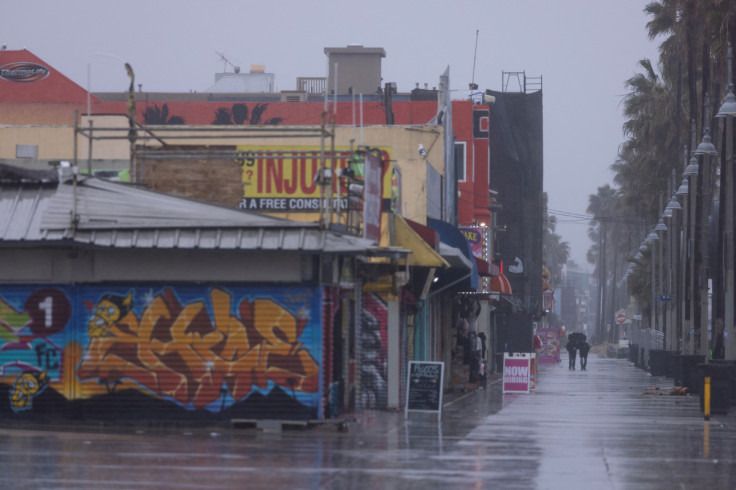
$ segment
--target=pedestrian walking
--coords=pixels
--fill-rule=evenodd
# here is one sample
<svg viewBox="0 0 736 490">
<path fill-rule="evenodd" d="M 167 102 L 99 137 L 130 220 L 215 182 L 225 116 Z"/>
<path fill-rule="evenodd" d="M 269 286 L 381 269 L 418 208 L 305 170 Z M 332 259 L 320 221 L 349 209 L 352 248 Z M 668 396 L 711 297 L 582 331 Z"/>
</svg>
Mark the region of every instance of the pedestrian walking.
<svg viewBox="0 0 736 490">
<path fill-rule="evenodd" d="M 581 370 L 587 370 L 587 362 L 588 354 L 590 350 L 590 345 L 587 341 L 583 341 L 579 346 L 580 358 L 580 362 Z"/>
<path fill-rule="evenodd" d="M 567 350 L 569 359 L 569 370 L 575 370 L 577 346 L 576 342 L 572 339 L 569 339 L 566 345 Z"/>
</svg>

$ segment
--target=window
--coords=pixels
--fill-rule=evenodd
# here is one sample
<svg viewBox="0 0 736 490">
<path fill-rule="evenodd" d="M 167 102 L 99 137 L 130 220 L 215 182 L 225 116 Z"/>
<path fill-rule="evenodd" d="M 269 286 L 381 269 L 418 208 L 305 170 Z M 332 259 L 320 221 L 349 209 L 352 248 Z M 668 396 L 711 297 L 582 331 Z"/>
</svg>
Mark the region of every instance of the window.
<svg viewBox="0 0 736 490">
<path fill-rule="evenodd" d="M 457 178 L 458 182 L 466 182 L 466 142 L 455 142 L 454 147 L 454 153 L 455 171 Z"/>
<path fill-rule="evenodd" d="M 38 159 L 38 145 L 30 145 L 16 144 L 16 158 L 21 158 Z"/>
</svg>

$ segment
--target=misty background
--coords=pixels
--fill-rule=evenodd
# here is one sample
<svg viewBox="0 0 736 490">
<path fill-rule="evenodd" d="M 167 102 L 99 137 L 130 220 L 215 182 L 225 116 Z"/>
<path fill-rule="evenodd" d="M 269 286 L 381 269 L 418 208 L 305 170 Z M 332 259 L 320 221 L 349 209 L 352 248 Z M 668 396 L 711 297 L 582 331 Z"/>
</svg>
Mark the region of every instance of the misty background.
<svg viewBox="0 0 736 490">
<path fill-rule="evenodd" d="M 467 1 L 443 2 L 432 0 L 408 3 L 382 0 L 363 2 L 326 0 L 321 2 L 212 0 L 207 2 L 161 0 L 114 2 L 106 0 L 0 0 L 0 43 L 11 49 L 28 49 L 81 86 L 95 92 L 125 91 L 130 83 L 122 63 L 129 61 L 144 92 L 203 92 L 214 83 L 215 72 L 232 71 L 234 64 L 246 72 L 252 64 L 265 65 L 265 71 L 276 75 L 276 90 L 295 90 L 297 76 L 327 76 L 327 61 L 323 48 L 355 44 L 386 49 L 382 65 L 383 82 L 395 82 L 399 92 L 408 92 L 418 84 L 436 88 L 441 73 L 448 67 L 454 100 L 468 97 L 468 83 L 475 82 L 481 89 L 502 90 L 502 72 L 525 72 L 528 77 L 542 77 L 544 113 L 544 190 L 548 193 L 550 214 L 557 216 L 557 233 L 570 244 L 571 259 L 589 271 L 586 256 L 589 246 L 587 208 L 589 195 L 611 180 L 610 168 L 624 139 L 621 101 L 625 93 L 625 81 L 638 72 L 637 64 L 642 58 L 657 59 L 657 42 L 648 40 L 644 8 L 648 1 L 593 2 L 586 0 Z M 508 86 L 507 91 L 518 91 L 518 87 Z"/>
</svg>

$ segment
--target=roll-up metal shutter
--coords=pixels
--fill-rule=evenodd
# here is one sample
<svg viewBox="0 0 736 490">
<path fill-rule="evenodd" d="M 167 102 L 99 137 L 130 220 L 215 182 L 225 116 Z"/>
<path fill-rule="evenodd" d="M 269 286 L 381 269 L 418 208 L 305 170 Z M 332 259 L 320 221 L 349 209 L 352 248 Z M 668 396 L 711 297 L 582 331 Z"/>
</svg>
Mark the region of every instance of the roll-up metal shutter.
<svg viewBox="0 0 736 490">
<path fill-rule="evenodd" d="M 32 420 L 44 421 L 70 417 L 69 388 L 73 373 L 69 361 L 73 356 L 76 349 L 73 339 L 74 312 L 72 306 L 74 299 L 74 289 L 66 285 L 45 284 L 0 284 L 0 386 L 0 418 L 12 420 Z"/>
<path fill-rule="evenodd" d="M 383 298 L 377 293 L 363 293 L 362 298 L 362 306 L 360 340 L 360 353 L 361 407 L 366 408 L 386 408 L 388 399 L 387 370 L 387 336 L 388 316 L 387 305 Z"/>
<path fill-rule="evenodd" d="M 76 369 L 84 419 L 195 421 L 260 418 L 305 420 L 321 417 L 322 291 L 316 287 L 159 285 L 138 285 L 89 285 L 81 287 L 79 308 L 87 310 L 80 317 L 80 343 L 83 351 Z"/>
</svg>

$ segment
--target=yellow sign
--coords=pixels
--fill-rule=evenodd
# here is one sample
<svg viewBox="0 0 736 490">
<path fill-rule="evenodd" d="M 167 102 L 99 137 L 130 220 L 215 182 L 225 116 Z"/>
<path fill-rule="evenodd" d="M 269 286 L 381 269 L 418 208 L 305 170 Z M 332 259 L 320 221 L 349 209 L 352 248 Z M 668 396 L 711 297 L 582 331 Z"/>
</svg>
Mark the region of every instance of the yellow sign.
<svg viewBox="0 0 736 490">
<path fill-rule="evenodd" d="M 269 147 L 263 146 L 239 146 L 238 150 L 241 154 L 243 197 L 239 207 L 248 210 L 285 212 L 299 211 L 315 212 L 322 208 L 320 200 L 325 199 L 328 193 L 320 188 L 318 174 L 323 166 L 336 174 L 349 166 L 353 160 L 353 153 L 346 147 L 336 148 L 334 155 L 326 151 L 323 160 L 320 147 L 288 146 Z M 331 191 L 333 208 L 348 209 L 348 195 L 350 182 L 346 179 L 328 178 L 332 185 Z M 390 153 L 388 149 L 382 148 L 383 173 L 382 178 L 382 198 L 390 200 L 392 175 L 390 171 Z"/>
</svg>

